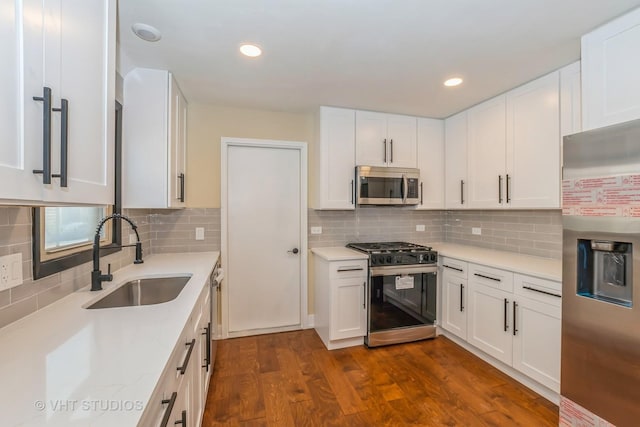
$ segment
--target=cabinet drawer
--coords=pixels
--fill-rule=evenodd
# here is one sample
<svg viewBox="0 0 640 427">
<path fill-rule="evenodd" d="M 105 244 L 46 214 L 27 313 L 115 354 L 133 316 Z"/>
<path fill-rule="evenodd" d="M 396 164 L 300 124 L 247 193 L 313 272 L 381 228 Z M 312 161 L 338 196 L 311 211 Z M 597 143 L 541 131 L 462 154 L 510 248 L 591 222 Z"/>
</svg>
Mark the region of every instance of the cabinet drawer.
<svg viewBox="0 0 640 427">
<path fill-rule="evenodd" d="M 486 266 L 474 264 L 469 264 L 469 279 L 477 283 L 481 283 L 491 287 L 509 292 L 513 292 L 513 286 L 514 274 L 511 272 Z"/>
<path fill-rule="evenodd" d="M 443 257 L 441 259 L 441 263 L 443 271 L 447 271 L 452 275 L 465 279 L 467 278 L 468 270 L 468 262 L 462 261 L 452 258 Z"/>
<path fill-rule="evenodd" d="M 555 306 L 561 306 L 562 284 L 559 282 L 552 281 L 535 277 L 518 274 L 514 274 L 514 293 L 538 301 L 554 305 Z"/>
<path fill-rule="evenodd" d="M 348 261 L 336 261 L 330 263 L 330 279 L 338 279 L 356 277 L 367 277 L 368 271 L 367 260 L 352 260 Z"/>
</svg>

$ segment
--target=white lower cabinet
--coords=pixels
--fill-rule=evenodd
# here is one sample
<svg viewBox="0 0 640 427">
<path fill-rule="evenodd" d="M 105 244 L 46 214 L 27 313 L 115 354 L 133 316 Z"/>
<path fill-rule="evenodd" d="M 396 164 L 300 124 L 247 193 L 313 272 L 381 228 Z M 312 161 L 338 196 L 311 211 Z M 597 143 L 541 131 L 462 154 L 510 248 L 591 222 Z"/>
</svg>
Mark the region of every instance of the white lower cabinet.
<svg viewBox="0 0 640 427">
<path fill-rule="evenodd" d="M 368 268 L 366 260 L 350 260 L 328 261 L 318 256 L 314 256 L 315 282 L 315 329 L 325 345 L 329 350 L 362 344 L 367 331 L 366 317 L 367 296 L 366 298 Z"/>
<path fill-rule="evenodd" d="M 443 257 L 441 281 L 443 298 L 442 303 L 442 328 L 462 339 L 493 358 L 513 368 L 558 394 L 560 387 L 561 297 L 561 283 L 481 265 Z M 461 288 L 467 282 L 467 289 Z"/>
<path fill-rule="evenodd" d="M 465 340 L 467 339 L 468 288 L 467 283 L 467 271 L 468 265 L 466 262 L 448 258 L 442 258 L 442 272 L 441 276 L 442 292 L 441 326 L 448 331 Z"/>
<path fill-rule="evenodd" d="M 196 427 L 201 425 L 206 399 L 208 384 L 208 378 L 211 373 L 211 366 L 209 356 L 207 342 L 210 338 L 208 331 L 210 312 L 210 288 L 207 282 L 169 360 L 152 396 L 138 425 L 146 427 L 171 426 L 178 425 L 184 427 Z"/>
</svg>

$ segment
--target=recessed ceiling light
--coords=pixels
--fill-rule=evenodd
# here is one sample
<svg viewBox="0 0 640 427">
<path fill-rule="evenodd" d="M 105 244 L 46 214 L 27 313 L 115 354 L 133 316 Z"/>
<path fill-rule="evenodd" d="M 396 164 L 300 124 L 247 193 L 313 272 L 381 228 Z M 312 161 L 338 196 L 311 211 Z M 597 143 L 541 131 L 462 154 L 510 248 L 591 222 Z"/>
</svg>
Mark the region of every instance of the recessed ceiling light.
<svg viewBox="0 0 640 427">
<path fill-rule="evenodd" d="M 151 42 L 155 42 L 161 39 L 161 34 L 159 30 L 152 26 L 142 23 L 136 23 L 132 25 L 132 30 L 137 36 L 143 40 Z"/>
<path fill-rule="evenodd" d="M 446 80 L 444 83 L 444 85 L 448 87 L 452 87 L 460 85 L 463 81 L 463 79 L 458 77 L 454 77 L 456 78 L 451 78 Z"/>
<path fill-rule="evenodd" d="M 244 44 L 240 46 L 240 52 L 246 56 L 251 57 L 256 57 L 261 55 L 262 54 L 262 50 L 257 46 L 252 44 Z"/>
</svg>

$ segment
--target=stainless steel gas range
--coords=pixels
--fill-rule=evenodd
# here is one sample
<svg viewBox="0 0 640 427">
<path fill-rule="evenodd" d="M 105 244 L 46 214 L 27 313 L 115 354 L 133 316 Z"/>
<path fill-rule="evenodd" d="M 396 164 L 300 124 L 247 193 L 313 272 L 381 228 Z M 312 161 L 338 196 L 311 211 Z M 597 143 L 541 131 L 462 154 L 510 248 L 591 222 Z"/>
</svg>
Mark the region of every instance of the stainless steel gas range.
<svg viewBox="0 0 640 427">
<path fill-rule="evenodd" d="M 347 247 L 369 254 L 368 314 L 367 312 L 368 330 L 365 342 L 368 347 L 372 347 L 420 340 L 435 337 L 436 333 L 437 269 L 437 252 L 430 247 L 404 242 L 383 242 L 379 243 L 349 243 Z"/>
</svg>

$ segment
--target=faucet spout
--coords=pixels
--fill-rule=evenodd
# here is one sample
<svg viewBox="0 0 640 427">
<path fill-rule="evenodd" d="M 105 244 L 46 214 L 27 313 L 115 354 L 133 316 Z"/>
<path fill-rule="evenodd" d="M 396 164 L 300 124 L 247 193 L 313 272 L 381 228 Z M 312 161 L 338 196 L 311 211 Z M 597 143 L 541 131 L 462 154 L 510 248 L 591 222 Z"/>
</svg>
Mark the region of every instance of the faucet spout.
<svg viewBox="0 0 640 427">
<path fill-rule="evenodd" d="M 91 286 L 91 291 L 95 291 L 102 290 L 102 285 L 100 284 L 104 281 L 112 281 L 113 277 L 110 271 L 110 263 L 107 274 L 102 274 L 99 263 L 100 261 L 100 234 L 105 223 L 110 220 L 115 219 L 122 219 L 129 223 L 136 236 L 134 264 L 140 264 L 144 262 L 142 258 L 142 246 L 136 224 L 132 220 L 125 216 L 120 214 L 113 214 L 102 219 L 99 223 L 96 229 L 96 233 L 94 237 L 92 256 L 93 262 L 93 269 L 91 273 L 91 277 L 92 281 Z M 133 245 L 120 245 L 119 247 L 124 247 L 131 246 Z"/>
</svg>

